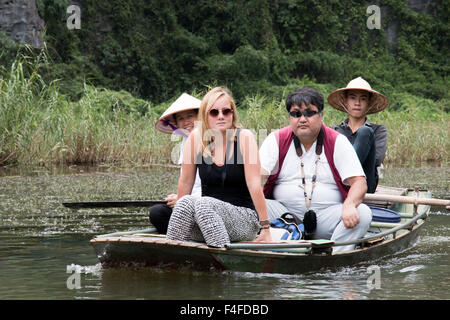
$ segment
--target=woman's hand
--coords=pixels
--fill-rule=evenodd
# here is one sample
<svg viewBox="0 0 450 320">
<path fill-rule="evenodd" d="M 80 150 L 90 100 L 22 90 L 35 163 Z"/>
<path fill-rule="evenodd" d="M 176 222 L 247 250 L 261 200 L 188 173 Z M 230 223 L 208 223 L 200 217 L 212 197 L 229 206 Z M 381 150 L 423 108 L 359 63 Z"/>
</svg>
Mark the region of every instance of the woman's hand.
<svg viewBox="0 0 450 320">
<path fill-rule="evenodd" d="M 258 242 L 265 241 L 269 242 L 272 241 L 271 234 L 270 235 L 270 230 L 269 228 L 267 229 L 261 229 L 260 234 L 258 236 L 254 241 Z"/>
<path fill-rule="evenodd" d="M 177 195 L 175 194 L 171 194 L 169 195 L 164 199 L 167 203 L 167 205 L 171 208 L 173 208 L 175 205 L 177 201 Z"/>
</svg>

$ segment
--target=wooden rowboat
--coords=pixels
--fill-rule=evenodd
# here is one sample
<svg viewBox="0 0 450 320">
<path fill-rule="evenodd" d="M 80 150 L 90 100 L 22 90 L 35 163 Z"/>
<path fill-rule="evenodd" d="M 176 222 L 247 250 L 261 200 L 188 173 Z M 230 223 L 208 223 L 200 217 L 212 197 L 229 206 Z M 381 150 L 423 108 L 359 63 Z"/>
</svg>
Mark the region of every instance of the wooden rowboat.
<svg viewBox="0 0 450 320">
<path fill-rule="evenodd" d="M 389 207 L 392 212 L 400 213 L 399 222 L 372 222 L 370 229 L 364 238 L 354 242 L 336 243 L 328 240 L 296 241 L 284 241 L 267 243 L 253 242 L 245 242 L 233 243 L 225 248 L 212 248 L 203 243 L 175 241 L 166 239 L 164 235 L 157 234 L 155 229 L 138 230 L 101 235 L 94 237 L 91 242 L 100 261 L 104 267 L 129 266 L 155 266 L 165 268 L 192 268 L 196 270 L 230 270 L 248 272 L 265 272 L 293 274 L 333 267 L 348 266 L 361 262 L 375 259 L 407 249 L 417 240 L 430 210 L 430 206 L 405 203 L 377 203 L 378 207 L 382 206 Z M 331 246 L 347 245 L 354 243 L 357 247 L 351 251 L 332 253 Z M 424 191 L 417 192 L 404 189 L 402 195 L 414 196 L 414 194 L 420 198 L 431 198 L 431 193 Z M 383 190 L 391 194 L 398 191 L 393 189 Z"/>
</svg>

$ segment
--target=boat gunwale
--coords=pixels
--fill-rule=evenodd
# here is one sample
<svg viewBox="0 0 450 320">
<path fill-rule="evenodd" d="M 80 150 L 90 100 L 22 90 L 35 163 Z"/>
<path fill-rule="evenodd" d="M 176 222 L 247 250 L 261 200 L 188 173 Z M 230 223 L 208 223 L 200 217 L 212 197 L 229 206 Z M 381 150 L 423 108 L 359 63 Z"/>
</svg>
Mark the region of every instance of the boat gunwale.
<svg viewBox="0 0 450 320">
<path fill-rule="evenodd" d="M 126 244 L 137 243 L 145 245 L 165 246 L 166 245 L 183 247 L 187 249 L 195 249 L 204 251 L 213 254 L 223 254 L 242 255 L 249 256 L 247 255 L 263 256 L 265 255 L 270 256 L 299 255 L 300 256 L 310 255 L 310 253 L 279 252 L 268 250 L 239 249 L 230 250 L 225 248 L 218 248 L 210 247 L 205 244 L 193 242 L 170 240 L 158 238 L 141 237 L 110 237 L 112 238 L 103 237 L 101 238 L 95 238 L 89 241 L 92 245 L 101 243 L 118 244 Z"/>
</svg>

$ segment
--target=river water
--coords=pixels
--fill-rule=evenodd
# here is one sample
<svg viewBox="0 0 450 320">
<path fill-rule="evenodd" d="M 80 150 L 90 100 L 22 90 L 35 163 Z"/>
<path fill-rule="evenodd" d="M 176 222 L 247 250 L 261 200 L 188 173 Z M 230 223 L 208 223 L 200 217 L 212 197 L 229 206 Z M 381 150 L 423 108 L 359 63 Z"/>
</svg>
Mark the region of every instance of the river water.
<svg viewBox="0 0 450 320">
<path fill-rule="evenodd" d="M 449 272 L 450 212 L 434 206 L 417 243 L 408 250 L 376 260 L 348 267 L 296 275 L 212 271 L 200 272 L 189 270 L 169 270 L 149 268 L 102 269 L 88 240 L 99 234 L 143 228 L 149 228 L 147 209 L 91 209 L 73 210 L 62 207 L 61 203 L 67 201 L 158 199 L 175 190 L 179 171 L 175 168 L 150 167 L 146 168 L 126 169 L 106 167 L 85 168 L 81 167 L 64 168 L 12 169 L 0 169 L 0 299 L 230 299 L 272 299 L 276 300 L 323 299 L 450 299 L 450 281 Z M 386 168 L 380 184 L 401 187 L 418 187 L 430 189 L 436 198 L 450 199 L 449 168 Z M 379 271 L 379 288 L 367 284 L 374 264 Z M 80 277 L 74 280 L 73 275 L 78 273 Z"/>
</svg>

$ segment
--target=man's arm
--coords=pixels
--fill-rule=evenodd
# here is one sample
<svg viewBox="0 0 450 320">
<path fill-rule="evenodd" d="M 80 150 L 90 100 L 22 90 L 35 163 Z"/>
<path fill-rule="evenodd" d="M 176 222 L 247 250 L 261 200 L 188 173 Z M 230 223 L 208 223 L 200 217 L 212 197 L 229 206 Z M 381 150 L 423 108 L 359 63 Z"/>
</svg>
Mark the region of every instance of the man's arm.
<svg viewBox="0 0 450 320">
<path fill-rule="evenodd" d="M 262 185 L 264 185 L 267 179 L 275 169 L 277 165 L 278 161 L 278 144 L 273 133 L 271 133 L 263 142 L 260 148 L 259 152 L 259 156 L 261 163 L 261 168 L 260 172 Z"/>
<path fill-rule="evenodd" d="M 362 203 L 364 197 L 367 191 L 367 185 L 365 177 L 359 176 L 346 178 L 346 182 L 351 185 L 347 197 L 343 204 L 342 209 L 342 220 L 346 228 L 350 229 L 356 226 L 360 221 L 358 213 L 356 209 L 357 206 Z"/>
</svg>

